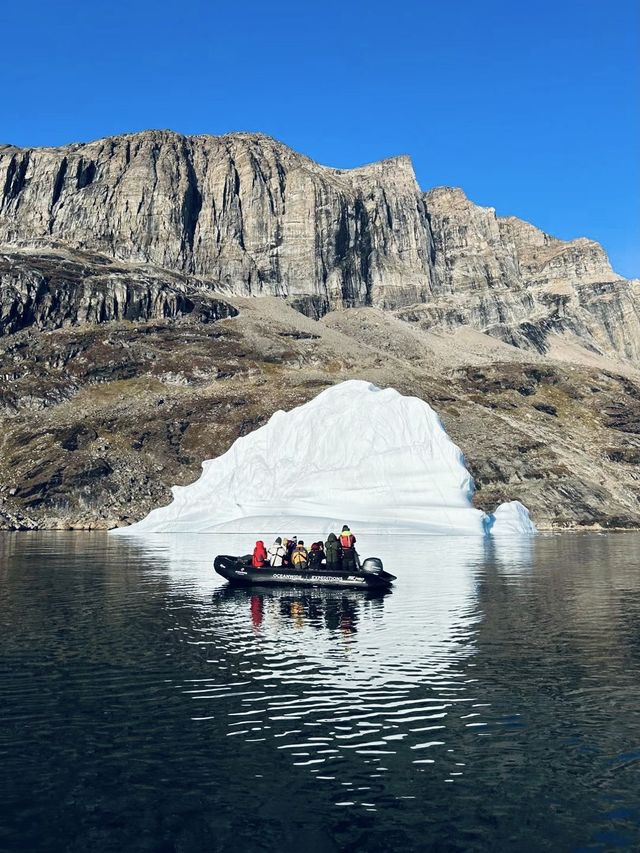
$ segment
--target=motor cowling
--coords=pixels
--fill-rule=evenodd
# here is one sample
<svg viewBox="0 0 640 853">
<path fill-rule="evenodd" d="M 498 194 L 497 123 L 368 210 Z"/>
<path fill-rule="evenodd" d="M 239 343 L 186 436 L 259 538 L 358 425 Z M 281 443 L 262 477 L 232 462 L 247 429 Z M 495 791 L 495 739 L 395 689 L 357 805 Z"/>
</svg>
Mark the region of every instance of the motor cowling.
<svg viewBox="0 0 640 853">
<path fill-rule="evenodd" d="M 376 557 L 369 557 L 363 562 L 362 567 L 362 572 L 370 574 L 379 574 L 383 572 L 383 564 L 381 559 Z"/>
</svg>

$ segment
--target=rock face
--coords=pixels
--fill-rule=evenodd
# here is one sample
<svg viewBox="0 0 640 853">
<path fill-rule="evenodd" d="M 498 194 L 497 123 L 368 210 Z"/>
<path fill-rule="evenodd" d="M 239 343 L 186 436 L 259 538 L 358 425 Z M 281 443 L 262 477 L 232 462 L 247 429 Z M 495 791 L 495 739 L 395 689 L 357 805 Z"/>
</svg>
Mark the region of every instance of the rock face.
<svg viewBox="0 0 640 853">
<path fill-rule="evenodd" d="M 450 329 L 467 324 L 518 346 L 533 347 L 544 353 L 549 332 L 570 332 L 581 339 L 582 345 L 603 353 L 616 354 L 637 362 L 640 355 L 640 280 L 628 281 L 614 274 L 601 245 L 583 238 L 570 242 L 563 242 L 514 217 L 498 218 L 494 209 L 475 206 L 460 189 L 438 188 L 425 194 L 434 239 L 436 277 L 441 286 L 436 297 L 425 304 L 399 313 L 403 318 L 418 321 L 428 328 Z"/>
<path fill-rule="evenodd" d="M 425 299 L 432 289 L 432 244 L 423 201 L 408 157 L 347 171 L 321 167 L 270 138 L 250 134 L 186 137 L 166 131 L 152 131 L 56 149 L 0 148 L 0 244 L 36 248 L 59 241 L 72 248 L 95 250 L 121 260 L 144 262 L 217 281 L 240 295 L 285 295 L 307 297 L 321 309 L 352 304 L 400 305 Z"/>
<path fill-rule="evenodd" d="M 103 256 L 80 254 L 69 256 L 53 252 L 38 255 L 22 252 L 0 253 L 0 335 L 8 334 L 33 325 L 39 329 L 55 329 L 67 325 L 98 324 L 118 320 L 138 321 L 180 317 L 195 311 L 202 323 L 237 314 L 236 309 L 210 293 L 204 282 L 195 283 L 178 274 L 146 268 L 124 267 Z"/>
<path fill-rule="evenodd" d="M 440 331 L 468 325 L 513 344 L 545 351 L 550 331 L 577 335 L 588 348 L 637 361 L 640 351 L 640 283 L 627 281 L 614 274 L 600 245 L 586 239 L 562 242 L 517 219 L 496 217 L 494 210 L 473 205 L 460 190 L 441 188 L 422 194 L 408 158 L 399 157 L 350 171 L 322 167 L 272 139 L 256 134 L 186 137 L 167 131 L 151 131 L 51 149 L 0 148 L 0 244 L 15 250 L 91 252 L 134 265 L 145 264 L 187 276 L 197 289 L 198 279 L 237 295 L 284 295 L 311 317 L 336 308 L 368 305 L 398 311 L 400 317 Z M 137 291 L 131 299 L 155 301 Z M 159 310 L 182 311 L 179 305 Z"/>
</svg>

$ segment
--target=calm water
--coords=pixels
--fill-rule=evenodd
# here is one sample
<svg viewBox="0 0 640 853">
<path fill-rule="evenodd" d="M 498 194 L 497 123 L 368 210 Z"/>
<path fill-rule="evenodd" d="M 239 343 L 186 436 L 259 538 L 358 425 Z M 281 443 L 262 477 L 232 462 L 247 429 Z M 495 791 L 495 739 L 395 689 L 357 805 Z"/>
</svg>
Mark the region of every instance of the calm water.
<svg viewBox="0 0 640 853">
<path fill-rule="evenodd" d="M 0 534 L 0 851 L 306 851 L 598 851 L 640 848 L 640 534 L 541 536 L 531 543 L 488 545 L 474 539 L 406 538 L 361 541 L 362 553 L 378 553 L 399 578 L 394 593 L 378 599 L 359 592 L 230 591 L 209 567 L 215 552 L 247 551 L 247 543 L 211 537 L 155 537 L 144 543 L 91 534 Z"/>
</svg>

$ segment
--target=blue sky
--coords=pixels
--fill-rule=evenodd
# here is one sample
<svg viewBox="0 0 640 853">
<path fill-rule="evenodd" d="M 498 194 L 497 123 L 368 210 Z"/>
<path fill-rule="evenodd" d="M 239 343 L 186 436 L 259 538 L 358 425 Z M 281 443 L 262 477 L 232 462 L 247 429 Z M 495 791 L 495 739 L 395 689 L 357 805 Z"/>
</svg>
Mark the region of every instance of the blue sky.
<svg viewBox="0 0 640 853">
<path fill-rule="evenodd" d="M 425 188 L 443 184 L 461 186 L 474 201 L 526 219 L 560 237 L 589 236 L 602 242 L 620 274 L 640 276 L 640 5 L 637 0 L 526 2 L 495 0 L 363 2 L 359 0 L 207 2 L 145 0 L 47 3 L 36 0 L 30 4 L 4 3 L 0 11 L 3 75 L 0 141 L 23 145 L 54 145 L 151 127 L 190 133 L 218 133 L 249 129 L 270 134 L 322 163 L 345 168 L 400 153 L 411 154 L 420 184 Z"/>
</svg>

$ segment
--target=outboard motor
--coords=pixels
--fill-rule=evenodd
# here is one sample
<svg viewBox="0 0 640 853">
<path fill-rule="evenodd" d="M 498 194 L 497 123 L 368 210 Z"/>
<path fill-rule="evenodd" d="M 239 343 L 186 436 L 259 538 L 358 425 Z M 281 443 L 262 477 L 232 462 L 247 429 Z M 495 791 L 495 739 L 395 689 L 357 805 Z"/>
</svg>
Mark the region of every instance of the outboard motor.
<svg viewBox="0 0 640 853">
<path fill-rule="evenodd" d="M 362 567 L 362 572 L 369 574 L 373 574 L 378 575 L 383 572 L 383 564 L 381 559 L 376 557 L 369 557 L 363 562 Z"/>
</svg>

